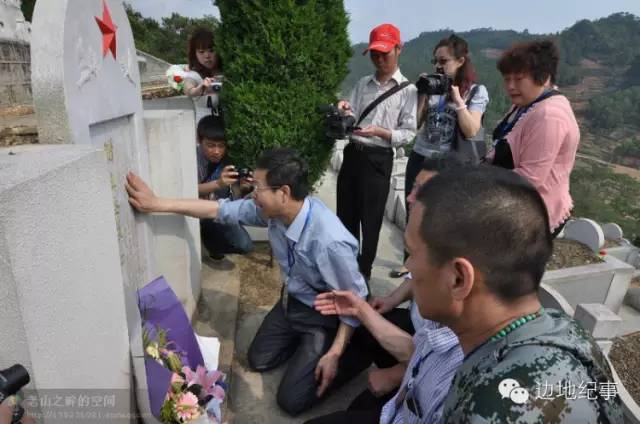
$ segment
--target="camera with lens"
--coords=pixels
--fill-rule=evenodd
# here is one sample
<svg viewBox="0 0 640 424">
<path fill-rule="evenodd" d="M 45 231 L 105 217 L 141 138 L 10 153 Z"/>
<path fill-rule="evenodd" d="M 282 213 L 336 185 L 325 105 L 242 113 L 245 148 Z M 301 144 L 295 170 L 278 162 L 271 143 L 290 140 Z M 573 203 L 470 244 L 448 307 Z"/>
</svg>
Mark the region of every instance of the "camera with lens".
<svg viewBox="0 0 640 424">
<path fill-rule="evenodd" d="M 218 81 L 216 81 L 211 84 L 211 90 L 214 92 L 220 92 L 222 88 L 222 82 Z"/>
<path fill-rule="evenodd" d="M 252 176 L 252 169 L 248 167 L 241 167 L 237 170 L 238 174 L 238 178 L 239 180 L 248 178 Z"/>
<path fill-rule="evenodd" d="M 353 131 L 359 128 L 355 126 L 356 122 L 355 117 L 350 115 L 344 115 L 338 107 L 332 104 L 322 105 L 317 108 L 317 112 L 324 114 L 325 118 L 325 134 L 330 140 L 343 139 L 348 137 Z"/>
<path fill-rule="evenodd" d="M 16 394 L 26 385 L 30 382 L 30 377 L 26 369 L 22 365 L 16 364 L 4 370 L 0 370 L 0 403 L 4 402 L 5 399 Z M 24 410 L 18 403 L 14 408 L 12 419 L 12 423 L 19 423 L 24 415 Z"/>
<path fill-rule="evenodd" d="M 426 75 L 421 75 L 415 84 L 419 94 L 434 95 L 444 95 L 449 93 L 453 82 L 452 78 L 442 72 Z"/>
</svg>

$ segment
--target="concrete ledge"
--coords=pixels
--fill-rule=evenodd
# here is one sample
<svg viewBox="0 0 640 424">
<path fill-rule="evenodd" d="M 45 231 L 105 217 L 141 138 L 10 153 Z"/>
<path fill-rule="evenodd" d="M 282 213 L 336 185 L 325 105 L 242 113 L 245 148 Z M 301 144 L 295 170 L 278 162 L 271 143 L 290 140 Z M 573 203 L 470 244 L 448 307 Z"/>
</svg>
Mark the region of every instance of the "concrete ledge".
<svg viewBox="0 0 640 424">
<path fill-rule="evenodd" d="M 552 287 L 545 283 L 541 283 L 539 290 L 539 298 L 541 303 L 543 307 L 548 308 L 556 309 L 564 311 L 568 316 L 573 317 L 575 310 L 560 293 Z"/>
<path fill-rule="evenodd" d="M 603 304 L 616 313 L 618 312 L 630 283 L 634 268 L 627 264 L 611 256 L 605 256 L 603 263 L 568 268 L 546 272 L 543 277 L 542 282 L 553 288 L 566 299 L 573 309 L 580 303 L 599 303 Z"/>
<path fill-rule="evenodd" d="M 580 323 L 582 327 L 590 333 L 595 339 L 612 339 L 617 336 L 622 323 L 622 319 L 605 306 L 601 304 L 579 304 L 576 309 L 574 319 Z"/>
<path fill-rule="evenodd" d="M 155 99 L 143 100 L 143 108 L 145 111 L 152 110 L 189 110 L 194 112 L 194 121 L 195 119 L 195 110 L 194 103 L 192 99 L 186 96 L 174 96 L 176 97 L 159 98 Z"/>
<path fill-rule="evenodd" d="M 226 374 L 229 387 L 233 386 L 232 375 L 232 365 L 235 351 L 236 331 L 236 325 L 238 317 L 238 306 L 240 290 L 240 273 L 234 262 L 235 255 L 227 255 L 225 260 L 216 263 L 208 259 L 204 259 L 202 265 L 202 290 L 192 322 L 193 329 L 199 335 L 218 338 L 220 342 L 219 364 L 218 369 Z M 231 391 L 229 389 L 223 408 L 224 421 L 229 421 L 226 412 L 228 408 L 229 396 Z"/>
</svg>

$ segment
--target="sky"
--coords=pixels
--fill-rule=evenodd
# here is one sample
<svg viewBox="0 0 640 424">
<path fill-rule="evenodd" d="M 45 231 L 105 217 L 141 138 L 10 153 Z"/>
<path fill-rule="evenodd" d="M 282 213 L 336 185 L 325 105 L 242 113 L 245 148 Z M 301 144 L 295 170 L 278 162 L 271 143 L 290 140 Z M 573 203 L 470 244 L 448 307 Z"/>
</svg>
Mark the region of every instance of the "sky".
<svg viewBox="0 0 640 424">
<path fill-rule="evenodd" d="M 344 0 L 345 7 L 350 16 L 349 33 L 353 44 L 368 40 L 369 31 L 378 24 L 388 22 L 400 27 L 402 40 L 409 40 L 418 36 L 421 32 L 447 28 L 457 31 L 464 31 L 476 28 L 512 29 L 520 31 L 526 29 L 532 33 L 553 33 L 570 26 L 580 19 L 597 19 L 618 12 L 628 12 L 640 17 L 640 0 L 519 0 L 459 0 L 447 2 L 427 0 Z M 207 14 L 219 17 L 219 13 L 212 0 L 126 0 L 145 16 L 157 19 L 169 15 L 173 12 L 192 17 L 200 17 Z"/>
</svg>

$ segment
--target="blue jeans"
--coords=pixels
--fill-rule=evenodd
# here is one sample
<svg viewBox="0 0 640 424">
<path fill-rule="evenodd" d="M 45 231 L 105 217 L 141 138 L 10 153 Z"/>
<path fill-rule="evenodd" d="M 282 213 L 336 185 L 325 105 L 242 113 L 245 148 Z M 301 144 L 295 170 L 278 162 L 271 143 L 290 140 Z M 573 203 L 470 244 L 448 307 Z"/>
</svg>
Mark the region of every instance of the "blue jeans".
<svg viewBox="0 0 640 424">
<path fill-rule="evenodd" d="M 241 225 L 235 224 L 220 224 L 211 219 L 200 219 L 201 233 L 201 239 L 210 254 L 232 254 L 230 253 L 245 254 L 251 252 L 253 249 L 252 241 L 247 231 Z"/>
</svg>

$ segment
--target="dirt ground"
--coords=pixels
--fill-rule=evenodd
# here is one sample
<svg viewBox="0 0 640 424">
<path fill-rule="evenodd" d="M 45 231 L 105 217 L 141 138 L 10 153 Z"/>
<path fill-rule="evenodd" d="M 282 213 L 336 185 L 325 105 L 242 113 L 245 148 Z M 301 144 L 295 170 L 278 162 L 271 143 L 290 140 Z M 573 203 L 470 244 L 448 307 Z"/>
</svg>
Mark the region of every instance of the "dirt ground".
<svg viewBox="0 0 640 424">
<path fill-rule="evenodd" d="M 578 242 L 570 240 L 556 239 L 554 242 L 554 247 L 551 259 L 547 266 L 547 270 L 555 270 L 563 268 L 572 267 L 603 262 L 603 260 L 592 252 L 588 247 Z"/>
<path fill-rule="evenodd" d="M 254 243 L 254 250 L 251 254 L 238 257 L 235 265 L 239 267 L 240 273 L 240 281 L 241 283 L 239 301 L 239 314 L 244 314 L 257 312 L 262 307 L 272 307 L 279 298 L 282 286 L 279 268 L 277 261 L 273 260 L 273 267 L 270 266 L 270 248 L 268 242 Z"/>
<path fill-rule="evenodd" d="M 144 87 L 142 91 L 142 99 L 146 100 L 158 98 L 163 98 L 176 96 L 181 95 L 171 88 L 165 85 L 160 86 L 156 86 Z"/>
<path fill-rule="evenodd" d="M 640 352 L 640 331 L 617 339 L 614 343 L 609 356 L 626 389 L 634 399 L 636 403 L 640 404 L 640 355 L 637 353 Z"/>
</svg>

